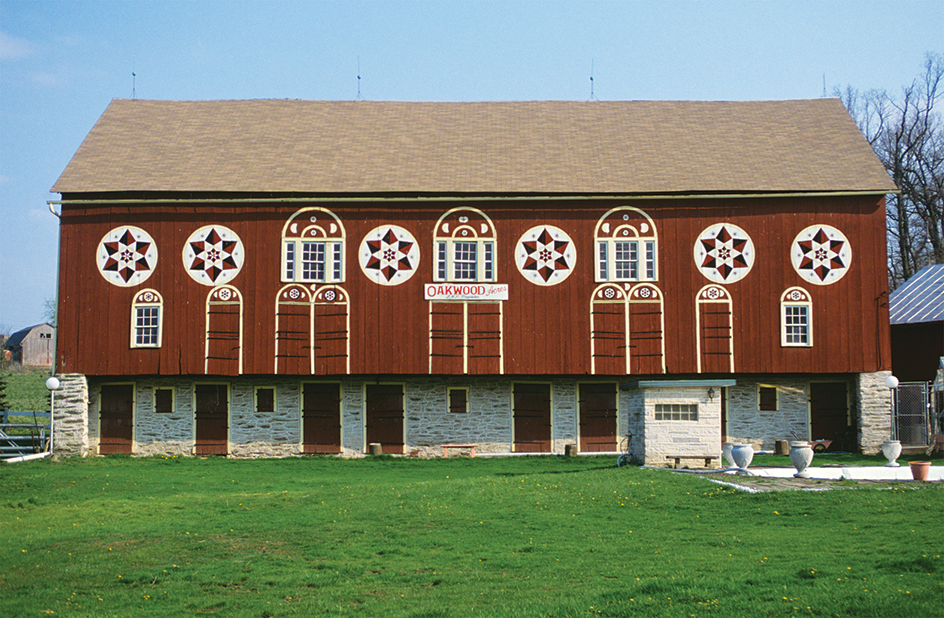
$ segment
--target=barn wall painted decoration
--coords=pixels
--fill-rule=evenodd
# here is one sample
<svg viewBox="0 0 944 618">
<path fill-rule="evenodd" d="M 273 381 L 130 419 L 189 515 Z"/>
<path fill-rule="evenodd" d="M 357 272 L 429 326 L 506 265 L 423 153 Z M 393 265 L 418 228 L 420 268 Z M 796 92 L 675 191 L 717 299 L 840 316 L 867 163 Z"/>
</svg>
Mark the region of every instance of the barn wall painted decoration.
<svg viewBox="0 0 944 618">
<path fill-rule="evenodd" d="M 60 320 L 65 332 L 110 342 L 107 356 L 66 336 L 59 343 L 61 369 L 92 374 L 136 373 L 162 375 L 298 374 L 626 374 L 841 371 L 876 370 L 888 359 L 887 337 L 858 337 L 857 331 L 877 328 L 883 318 L 880 283 L 862 274 L 882 269 L 885 255 L 877 241 L 883 221 L 882 200 L 844 197 L 825 201 L 796 198 L 738 200 L 650 200 L 629 204 L 568 200 L 542 204 L 460 201 L 433 209 L 422 203 L 399 202 L 396 209 L 379 209 L 376 204 L 296 204 L 279 207 L 246 203 L 170 207 L 146 202 L 121 208 L 65 206 Z M 781 296 L 795 286 L 805 286 L 815 335 L 814 350 L 782 345 Z M 132 309 L 144 284 L 162 299 L 160 346 L 128 346 L 136 327 Z M 439 282 L 465 285 L 427 288 Z M 105 311 L 109 320 L 91 319 Z M 85 276 L 96 268 L 102 276 Z"/>
</svg>

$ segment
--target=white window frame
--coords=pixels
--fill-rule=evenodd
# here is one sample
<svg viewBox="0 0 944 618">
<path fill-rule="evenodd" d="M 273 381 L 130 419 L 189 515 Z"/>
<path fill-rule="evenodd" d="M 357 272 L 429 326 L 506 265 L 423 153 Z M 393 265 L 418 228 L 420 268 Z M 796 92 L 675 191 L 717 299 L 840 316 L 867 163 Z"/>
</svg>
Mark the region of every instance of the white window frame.
<svg viewBox="0 0 944 618">
<path fill-rule="evenodd" d="M 437 238 L 435 242 L 435 253 L 434 282 L 495 282 L 495 239 L 460 238 L 454 239 Z M 474 277 L 458 277 L 456 267 L 460 263 L 469 263 L 456 257 L 462 245 L 471 245 L 475 248 L 474 271 Z"/>
<path fill-rule="evenodd" d="M 320 283 L 329 284 L 344 283 L 346 271 L 345 249 L 346 233 L 340 220 L 334 213 L 322 208 L 313 207 L 299 210 L 290 217 L 283 228 L 281 237 L 280 280 L 284 283 Z M 324 249 L 323 274 L 319 276 L 306 275 L 304 258 L 306 245 L 320 245 Z"/>
<path fill-rule="evenodd" d="M 594 274 L 596 283 L 617 282 L 658 282 L 658 236 L 652 219 L 644 212 L 636 208 L 624 206 L 610 210 L 598 221 L 595 232 L 594 259 Z M 620 260 L 620 264 L 625 266 L 626 272 L 620 275 L 617 260 L 617 254 L 624 251 L 630 252 L 631 258 Z"/>
<path fill-rule="evenodd" d="M 684 402 L 676 402 L 672 403 L 656 403 L 654 409 L 654 420 L 661 422 L 698 422 L 699 418 L 699 407 L 698 403 Z M 671 418 L 676 415 L 680 418 Z"/>
<path fill-rule="evenodd" d="M 151 349 L 160 348 L 162 344 L 163 324 L 163 299 L 159 293 L 152 289 L 145 289 L 136 294 L 132 303 L 131 310 L 130 347 L 140 349 Z M 156 324 L 139 325 L 139 310 L 156 310 Z M 149 337 L 147 343 L 140 343 L 140 335 L 149 330 L 154 330 L 153 342 Z"/>
<path fill-rule="evenodd" d="M 766 384 L 757 384 L 756 397 L 756 411 L 780 411 L 780 390 L 778 386 Z M 762 410 L 761 405 L 761 389 L 773 389 L 775 394 L 774 410 Z"/>
<path fill-rule="evenodd" d="M 780 319 L 781 347 L 813 347 L 813 329 L 812 302 L 809 293 L 802 288 L 792 287 L 785 291 L 781 298 L 780 309 Z M 805 313 L 805 324 L 795 324 L 789 323 L 796 317 L 787 314 L 796 309 L 802 309 Z M 804 325 L 806 332 L 804 341 L 790 340 L 798 336 L 791 330 Z"/>
</svg>

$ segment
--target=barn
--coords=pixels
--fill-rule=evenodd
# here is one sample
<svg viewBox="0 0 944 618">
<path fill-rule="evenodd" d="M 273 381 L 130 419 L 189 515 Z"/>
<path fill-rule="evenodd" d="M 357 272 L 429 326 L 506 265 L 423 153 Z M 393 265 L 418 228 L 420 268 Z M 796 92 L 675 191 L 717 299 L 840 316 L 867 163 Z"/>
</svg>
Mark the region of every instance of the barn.
<svg viewBox="0 0 944 618">
<path fill-rule="evenodd" d="M 107 107 L 51 190 L 62 197 L 49 203 L 60 218 L 59 315 L 56 367 L 65 387 L 57 393 L 57 447 L 68 453 L 223 454 L 234 456 L 361 455 L 373 445 L 391 454 L 440 455 L 444 444 L 475 444 L 478 453 L 631 452 L 639 462 L 660 466 L 679 457 L 716 464 L 726 439 L 770 450 L 779 439 L 832 439 L 836 448 L 876 453 L 889 431 L 889 393 L 883 384 L 891 365 L 887 298 L 884 195 L 897 190 L 838 99 L 761 102 L 499 102 L 465 103 L 115 100 Z"/>
<path fill-rule="evenodd" d="M 55 328 L 52 324 L 42 323 L 25 328 L 15 332 L 3 342 L 2 348 L 8 353 L 11 362 L 27 366 L 49 367 L 53 365 L 54 350 Z"/>
</svg>

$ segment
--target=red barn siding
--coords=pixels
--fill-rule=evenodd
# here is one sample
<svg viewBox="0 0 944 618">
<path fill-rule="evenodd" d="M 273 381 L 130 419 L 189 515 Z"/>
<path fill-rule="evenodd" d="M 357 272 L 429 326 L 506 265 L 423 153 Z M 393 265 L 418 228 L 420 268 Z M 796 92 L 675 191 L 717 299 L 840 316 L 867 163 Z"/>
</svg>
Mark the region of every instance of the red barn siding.
<svg viewBox="0 0 944 618">
<path fill-rule="evenodd" d="M 496 282 L 508 284 L 508 299 L 501 303 L 501 339 L 478 340 L 466 364 L 470 373 L 497 373 L 499 349 L 506 375 L 589 374 L 591 370 L 590 311 L 594 288 L 595 226 L 605 212 L 626 204 L 647 212 L 658 230 L 657 286 L 663 293 L 666 372 L 685 375 L 697 371 L 696 293 L 709 282 L 696 268 L 692 251 L 698 235 L 711 224 L 726 222 L 744 229 L 753 241 L 757 258 L 749 275 L 738 281 L 721 285 L 731 295 L 735 373 L 858 372 L 890 368 L 885 276 L 884 201 L 874 197 L 641 200 L 515 200 L 316 203 L 337 215 L 346 230 L 345 281 L 337 286 L 348 295 L 350 359 L 337 360 L 345 352 L 341 343 L 321 336 L 339 330 L 344 319 L 327 306 L 316 305 L 316 347 L 331 353 L 315 359 L 315 375 L 359 374 L 425 374 L 430 372 L 429 301 L 424 299 L 423 284 L 434 280 L 433 228 L 444 212 L 455 207 L 477 207 L 490 217 L 496 229 Z M 238 235 L 245 246 L 245 264 L 230 284 L 241 292 L 243 301 L 243 374 L 270 374 L 274 371 L 277 294 L 281 288 L 281 231 L 291 214 L 311 204 L 300 202 L 280 204 L 232 203 L 181 205 L 143 203 L 126 206 L 83 206 L 67 200 L 62 213 L 58 370 L 96 375 L 204 374 L 206 303 L 211 287 L 196 283 L 184 270 L 181 253 L 189 234 L 208 223 L 226 226 Z M 96 269 L 95 254 L 102 236 L 121 224 L 144 228 L 159 246 L 159 261 L 151 277 L 137 286 L 120 287 L 108 283 Z M 844 232 L 852 247 L 852 264 L 842 279 L 829 285 L 812 285 L 800 278 L 790 265 L 789 249 L 798 232 L 814 223 L 831 225 Z M 406 228 L 419 243 L 420 259 L 414 276 L 398 286 L 381 286 L 369 280 L 360 269 L 357 253 L 362 239 L 374 227 L 388 223 Z M 536 286 L 519 274 L 514 257 L 516 243 L 527 230 L 542 223 L 565 230 L 576 246 L 576 263 L 568 278 L 553 286 Z M 790 286 L 804 287 L 812 298 L 813 348 L 786 348 L 780 345 L 780 296 Z M 131 304 L 136 292 L 151 287 L 163 296 L 163 346 L 158 349 L 130 349 Z M 483 305 L 469 308 L 469 336 L 492 329 L 499 319 Z M 433 359 L 431 372 L 460 373 L 465 363 L 446 357 Z M 310 361 L 279 363 L 279 373 L 309 375 Z M 235 374 L 234 362 L 211 363 L 211 373 Z M 600 362 L 606 373 L 619 374 L 625 362 Z M 453 316 L 433 321 L 452 331 L 458 322 Z M 662 366 L 649 362 L 635 365 L 657 374 Z M 462 310 L 462 303 L 437 307 Z M 486 358 L 475 357 L 479 349 L 486 350 Z M 434 340 L 434 351 L 447 344 Z"/>
</svg>

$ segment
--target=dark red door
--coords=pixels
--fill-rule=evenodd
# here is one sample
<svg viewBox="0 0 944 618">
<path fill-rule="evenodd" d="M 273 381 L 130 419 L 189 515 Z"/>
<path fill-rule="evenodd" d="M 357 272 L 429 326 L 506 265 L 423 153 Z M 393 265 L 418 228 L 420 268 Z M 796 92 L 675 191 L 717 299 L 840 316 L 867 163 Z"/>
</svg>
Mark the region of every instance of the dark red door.
<svg viewBox="0 0 944 618">
<path fill-rule="evenodd" d="M 134 389 L 132 384 L 121 384 L 117 385 L 102 385 L 100 393 L 100 431 L 99 454 L 122 453 L 131 453 L 133 444 L 133 415 Z"/>
<path fill-rule="evenodd" d="M 303 453 L 340 453 L 341 449 L 340 385 L 336 383 L 305 383 L 303 387 L 303 401 L 302 405 L 303 427 Z"/>
<path fill-rule="evenodd" d="M 403 386 L 399 384 L 394 385 L 368 384 L 366 388 L 366 434 L 368 443 L 381 443 L 383 453 L 403 453 L 404 449 L 403 424 L 404 415 L 403 400 Z"/>
<path fill-rule="evenodd" d="M 612 452 L 617 450 L 617 388 L 615 383 L 588 383 L 579 385 L 580 452 Z"/>
<path fill-rule="evenodd" d="M 513 387 L 514 423 L 514 452 L 551 452 L 551 407 L 550 384 L 537 384 L 515 383 Z"/>
<path fill-rule="evenodd" d="M 848 406 L 847 384 L 843 382 L 812 382 L 810 386 L 810 424 L 811 434 L 810 438 L 814 440 L 825 439 L 842 441 L 848 431 L 851 431 Z"/>
<path fill-rule="evenodd" d="M 200 456 L 209 454 L 224 455 L 228 454 L 228 389 L 226 384 L 197 384 L 195 388 L 195 411 L 196 433 L 195 453 Z"/>
</svg>

